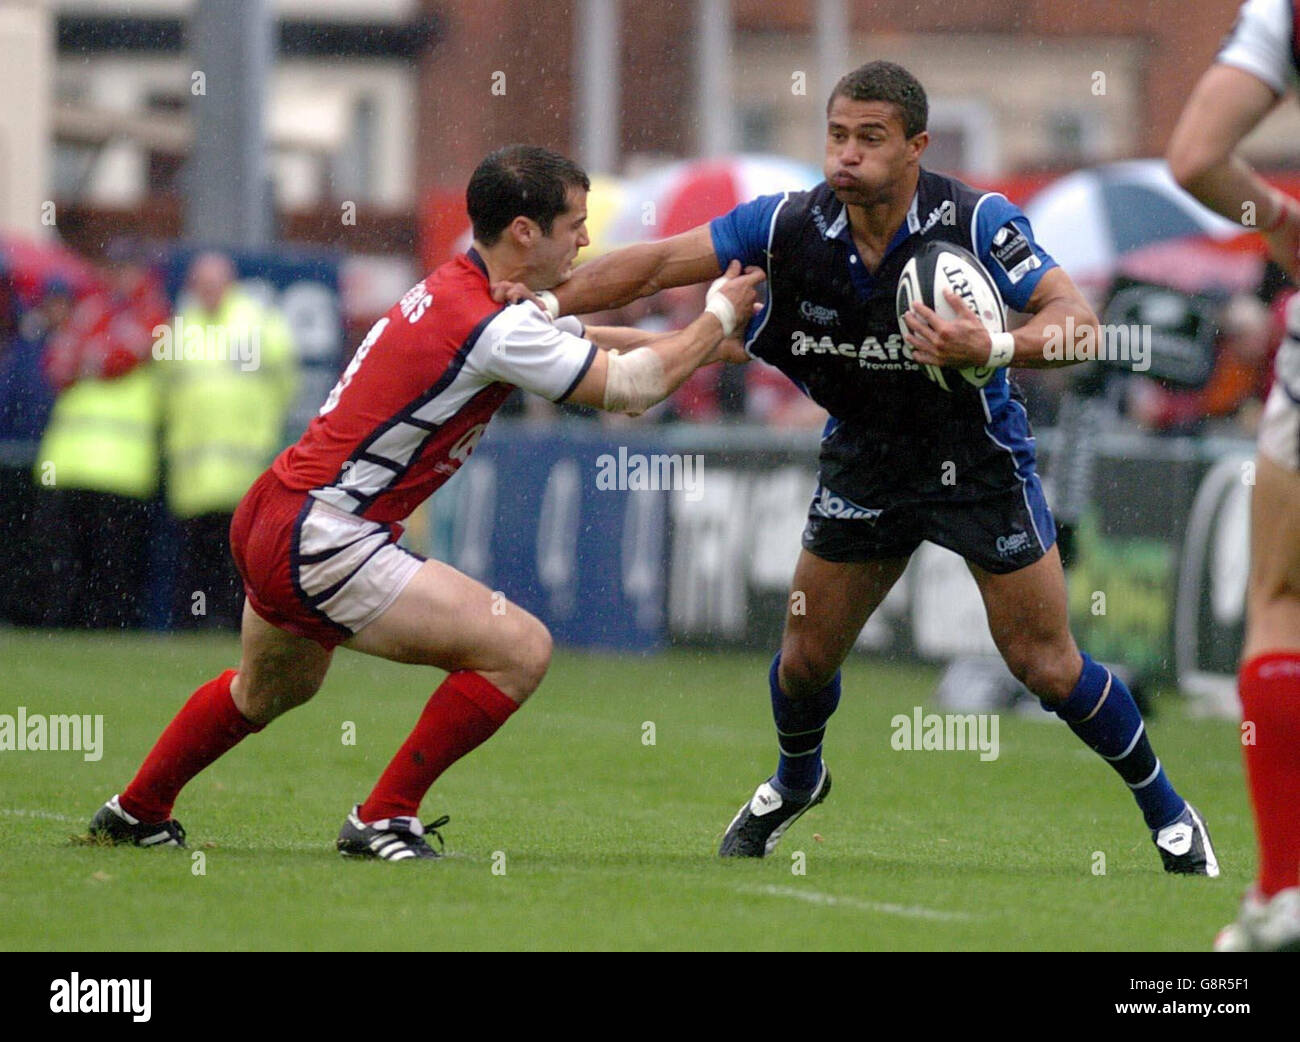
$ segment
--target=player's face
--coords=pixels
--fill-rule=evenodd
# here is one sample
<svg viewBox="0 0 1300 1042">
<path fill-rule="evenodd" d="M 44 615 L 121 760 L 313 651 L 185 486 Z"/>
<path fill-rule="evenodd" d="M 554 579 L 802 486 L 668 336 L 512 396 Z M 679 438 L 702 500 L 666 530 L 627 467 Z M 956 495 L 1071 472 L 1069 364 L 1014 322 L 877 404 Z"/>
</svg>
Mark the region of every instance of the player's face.
<svg viewBox="0 0 1300 1042">
<path fill-rule="evenodd" d="M 590 243 L 586 228 L 586 191 L 579 188 L 571 188 L 567 196 L 568 208 L 554 219 L 550 234 L 540 238 L 537 243 L 531 265 L 538 276 L 535 289 L 550 288 L 566 280 L 571 275 L 577 252 Z"/>
<path fill-rule="evenodd" d="M 909 167 L 917 162 L 929 138 L 925 131 L 909 139 L 905 134 L 902 112 L 896 104 L 884 101 L 857 101 L 838 95 L 833 101 L 829 112 L 824 174 L 839 200 L 849 205 L 868 206 L 891 201 L 903 185 Z"/>
</svg>

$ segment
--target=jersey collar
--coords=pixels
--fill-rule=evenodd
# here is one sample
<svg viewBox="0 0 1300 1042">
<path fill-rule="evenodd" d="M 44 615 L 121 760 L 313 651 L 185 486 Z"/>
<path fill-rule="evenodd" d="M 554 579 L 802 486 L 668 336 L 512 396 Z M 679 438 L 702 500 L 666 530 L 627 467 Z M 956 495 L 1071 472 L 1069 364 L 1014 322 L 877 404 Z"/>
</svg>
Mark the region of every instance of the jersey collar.
<svg viewBox="0 0 1300 1042">
<path fill-rule="evenodd" d="M 481 256 L 474 247 L 470 247 L 465 254 L 466 259 L 476 267 L 483 275 L 485 279 L 489 277 L 486 265 Z"/>
<path fill-rule="evenodd" d="M 870 287 L 874 280 L 866 271 L 852 237 L 846 204 L 841 204 L 838 214 L 825 228 L 824 238 L 838 240 L 850 250 L 849 262 L 852 279 L 859 290 L 864 291 Z M 921 228 L 918 212 L 920 191 L 922 181 L 918 180 L 906 217 L 886 248 L 881 260 L 882 264 L 888 256 Z"/>
<path fill-rule="evenodd" d="M 890 242 L 886 250 L 886 255 L 908 238 L 922 228 L 918 213 L 919 200 L 921 184 L 919 180 L 904 221 Z M 833 220 L 827 225 L 823 234 L 827 239 L 836 239 L 852 247 L 853 241 L 849 224 L 847 205 L 841 203 L 839 211 Z"/>
</svg>

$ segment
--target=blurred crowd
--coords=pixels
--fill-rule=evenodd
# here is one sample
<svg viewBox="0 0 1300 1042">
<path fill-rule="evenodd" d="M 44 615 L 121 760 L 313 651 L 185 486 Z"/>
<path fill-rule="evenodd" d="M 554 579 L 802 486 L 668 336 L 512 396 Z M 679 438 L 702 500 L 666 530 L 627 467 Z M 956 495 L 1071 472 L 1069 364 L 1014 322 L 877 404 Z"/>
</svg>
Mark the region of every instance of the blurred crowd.
<svg viewBox="0 0 1300 1042">
<path fill-rule="evenodd" d="M 23 625 L 87 628 L 136 627 L 163 613 L 172 627 L 235 627 L 242 607 L 242 589 L 226 546 L 230 518 L 243 493 L 281 447 L 297 374 L 293 345 L 284 319 L 241 290 L 231 258 L 211 251 L 193 259 L 173 309 L 143 243 L 122 240 L 73 277 L 58 270 L 25 285 L 8 269 L 0 293 L 0 582 L 0 619 Z M 158 589 L 160 575 L 172 578 L 167 589 Z"/>
<path fill-rule="evenodd" d="M 1212 436 L 1254 438 L 1262 406 L 1271 388 L 1273 361 L 1286 330 L 1285 307 L 1295 290 L 1270 264 L 1256 290 L 1231 292 L 1210 290 L 1195 294 L 1163 291 L 1183 298 L 1208 313 L 1211 355 L 1204 382 L 1191 385 L 1135 370 L 1127 363 L 1083 365 L 1058 369 L 1015 370 L 1013 378 L 1024 394 L 1031 421 L 1040 428 L 1069 422 L 1070 402 L 1077 397 L 1103 400 L 1110 423 L 1119 428 L 1161 436 Z M 1178 336 L 1176 350 L 1194 351 L 1190 337 Z M 1097 303 L 1098 315 L 1105 315 L 1104 300 Z M 1169 334 L 1157 326 L 1155 337 Z"/>
<path fill-rule="evenodd" d="M 1164 434 L 1223 433 L 1254 437 L 1262 405 L 1270 388 L 1274 357 L 1285 331 L 1285 303 L 1290 294 L 1280 294 L 1269 304 L 1256 295 L 1242 293 L 1229 297 L 1220 308 L 1213 369 L 1207 383 L 1199 389 L 1174 390 L 1150 380 L 1134 380 L 1129 388 L 1128 403 L 1131 415 L 1142 428 Z"/>
</svg>

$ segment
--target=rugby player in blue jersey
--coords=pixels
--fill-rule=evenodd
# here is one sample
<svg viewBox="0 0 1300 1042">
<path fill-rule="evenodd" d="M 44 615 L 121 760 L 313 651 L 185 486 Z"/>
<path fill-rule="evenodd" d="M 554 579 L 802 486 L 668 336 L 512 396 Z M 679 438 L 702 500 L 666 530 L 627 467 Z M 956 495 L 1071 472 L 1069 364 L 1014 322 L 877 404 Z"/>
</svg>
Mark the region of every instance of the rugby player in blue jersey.
<svg viewBox="0 0 1300 1042">
<path fill-rule="evenodd" d="M 1072 281 L 1036 243 L 1021 211 L 1000 194 L 981 192 L 920 165 L 928 141 L 926 93 L 910 72 L 890 62 L 871 62 L 841 78 L 828 103 L 825 181 L 812 191 L 760 197 L 703 226 L 664 241 L 633 246 L 584 264 L 542 301 L 553 314 L 601 311 L 666 288 L 717 278 L 733 259 L 766 271 L 769 303 L 747 328 L 744 350 L 781 370 L 831 415 L 821 443 L 819 485 L 811 505 L 791 589 L 804 593 L 802 613 L 789 612 L 769 680 L 779 751 L 777 770 L 738 811 L 721 844 L 720 855 L 764 857 L 794 820 L 829 794 L 831 778 L 820 753 L 827 724 L 841 697 L 840 667 L 864 624 L 903 572 L 909 557 L 924 539 L 949 548 L 965 558 L 982 594 L 992 635 L 1010 670 L 1123 778 L 1135 797 L 1168 872 L 1217 876 L 1218 865 L 1204 821 L 1171 785 L 1149 741 L 1134 700 L 1119 677 L 1078 649 L 1068 626 L 1065 583 L 1052 518 L 1038 480 L 1027 414 L 1005 366 L 1046 367 L 1045 344 L 1069 332 L 1097 334 L 1096 318 Z M 950 295 L 963 317 L 947 322 L 921 304 L 905 318 L 911 334 L 900 336 L 894 294 L 902 265 L 932 240 L 954 241 L 979 256 L 1009 306 L 1031 316 L 1015 333 L 992 338 L 978 318 Z M 1004 367 L 981 389 L 956 375 L 961 367 L 992 364 Z M 925 365 L 952 367 L 942 384 L 926 376 Z"/>
</svg>

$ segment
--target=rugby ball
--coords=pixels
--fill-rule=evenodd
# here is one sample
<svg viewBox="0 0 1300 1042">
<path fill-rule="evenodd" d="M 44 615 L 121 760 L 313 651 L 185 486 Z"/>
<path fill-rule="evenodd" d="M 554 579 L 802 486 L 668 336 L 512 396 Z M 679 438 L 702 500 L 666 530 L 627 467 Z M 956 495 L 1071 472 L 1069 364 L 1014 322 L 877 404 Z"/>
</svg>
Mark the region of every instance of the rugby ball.
<svg viewBox="0 0 1300 1042">
<path fill-rule="evenodd" d="M 965 301 L 966 305 L 977 315 L 991 334 L 1006 332 L 1005 310 L 996 285 L 979 260 L 961 246 L 945 241 L 931 241 L 907 261 L 900 276 L 896 293 L 896 315 L 900 331 L 905 337 L 909 332 L 902 316 L 917 302 L 923 303 L 945 319 L 955 319 L 956 313 L 944 296 L 944 290 L 950 290 Z M 971 366 L 954 370 L 976 388 L 985 386 L 999 369 L 991 366 Z M 954 371 L 951 367 L 924 365 L 928 377 L 946 391 L 951 391 L 948 381 Z"/>
</svg>

